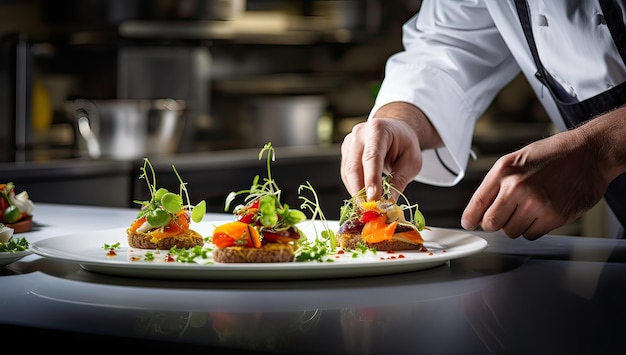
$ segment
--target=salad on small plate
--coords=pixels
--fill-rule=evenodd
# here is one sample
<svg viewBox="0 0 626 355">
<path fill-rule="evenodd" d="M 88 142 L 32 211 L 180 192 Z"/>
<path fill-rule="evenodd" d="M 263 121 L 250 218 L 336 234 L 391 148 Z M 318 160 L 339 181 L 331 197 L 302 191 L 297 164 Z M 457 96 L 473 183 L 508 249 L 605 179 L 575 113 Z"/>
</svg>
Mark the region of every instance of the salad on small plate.
<svg viewBox="0 0 626 355">
<path fill-rule="evenodd" d="M 30 245 L 25 237 L 17 238 L 13 237 L 14 229 L 9 227 L 0 222 L 0 268 L 16 261 L 27 255 L 31 254 Z"/>
</svg>

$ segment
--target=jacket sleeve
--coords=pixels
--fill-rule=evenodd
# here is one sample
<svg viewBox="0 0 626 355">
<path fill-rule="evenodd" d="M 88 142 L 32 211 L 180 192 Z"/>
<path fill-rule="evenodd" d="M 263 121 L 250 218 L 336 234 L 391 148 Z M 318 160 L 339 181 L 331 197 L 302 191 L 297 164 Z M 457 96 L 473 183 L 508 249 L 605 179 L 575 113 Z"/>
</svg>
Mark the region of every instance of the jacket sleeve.
<svg viewBox="0 0 626 355">
<path fill-rule="evenodd" d="M 424 0 L 417 14 L 403 25 L 403 51 L 395 54 L 388 59 L 385 69 L 385 76 L 370 116 L 382 106 L 390 102 L 401 101 L 412 103 L 421 109 L 429 118 L 443 139 L 446 148 L 423 150 L 424 162 L 422 170 L 414 180 L 437 186 L 453 186 L 463 178 L 470 155 L 473 133 L 476 121 L 488 107 L 498 92 L 521 71 L 511 55 L 482 0 Z"/>
</svg>

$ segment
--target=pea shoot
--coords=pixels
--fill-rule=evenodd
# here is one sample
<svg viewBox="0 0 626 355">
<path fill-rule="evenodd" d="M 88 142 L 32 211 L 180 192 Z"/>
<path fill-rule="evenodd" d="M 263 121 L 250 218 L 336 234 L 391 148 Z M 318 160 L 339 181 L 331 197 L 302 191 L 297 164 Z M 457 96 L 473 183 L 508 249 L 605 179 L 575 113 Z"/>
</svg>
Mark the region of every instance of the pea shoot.
<svg viewBox="0 0 626 355">
<path fill-rule="evenodd" d="M 0 243 L 0 252 L 8 252 L 13 253 L 28 250 L 29 246 L 29 243 L 25 237 L 16 238 L 12 235 L 6 243 Z"/>
<path fill-rule="evenodd" d="M 181 177 L 174 165 L 171 166 L 180 183 L 180 189 L 179 193 L 170 192 L 167 188 L 157 188 L 156 175 L 153 167 L 148 158 L 144 158 L 144 164 L 141 171 L 140 179 L 145 179 L 151 196 L 150 200 L 146 201 L 136 200 L 133 202 L 142 206 L 137 218 L 138 219 L 145 216 L 148 223 L 154 228 L 165 227 L 174 219 L 177 213 L 184 209 L 191 212 L 191 220 L 197 223 L 201 221 L 206 213 L 206 202 L 203 200 L 194 206 L 191 204 L 186 184 Z M 186 204 L 183 199 L 183 194 L 185 198 Z"/>
</svg>

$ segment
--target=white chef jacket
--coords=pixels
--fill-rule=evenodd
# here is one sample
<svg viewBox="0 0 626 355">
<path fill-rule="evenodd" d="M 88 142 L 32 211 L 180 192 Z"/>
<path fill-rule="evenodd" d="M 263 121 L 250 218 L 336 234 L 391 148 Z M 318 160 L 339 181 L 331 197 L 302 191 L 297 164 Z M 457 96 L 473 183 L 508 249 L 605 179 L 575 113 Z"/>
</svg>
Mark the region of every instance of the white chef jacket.
<svg viewBox="0 0 626 355">
<path fill-rule="evenodd" d="M 500 90 L 521 72 L 526 76 L 541 103 L 557 128 L 564 131 L 565 124 L 549 92 L 534 76 L 537 70 L 519 21 L 513 0 L 424 0 L 418 13 L 403 25 L 403 40 L 404 50 L 390 57 L 386 65 L 384 79 L 370 116 L 388 102 L 402 101 L 414 104 L 427 115 L 443 140 L 445 148 L 423 150 L 423 169 L 414 180 L 438 186 L 453 186 L 463 178 L 471 152 L 471 144 L 476 121 L 485 111 Z M 528 0 L 533 33 L 540 58 L 545 68 L 574 100 L 584 100 L 626 81 L 626 69 L 603 18 L 600 5 L 594 0 Z M 625 17 L 625 0 L 616 0 Z"/>
</svg>

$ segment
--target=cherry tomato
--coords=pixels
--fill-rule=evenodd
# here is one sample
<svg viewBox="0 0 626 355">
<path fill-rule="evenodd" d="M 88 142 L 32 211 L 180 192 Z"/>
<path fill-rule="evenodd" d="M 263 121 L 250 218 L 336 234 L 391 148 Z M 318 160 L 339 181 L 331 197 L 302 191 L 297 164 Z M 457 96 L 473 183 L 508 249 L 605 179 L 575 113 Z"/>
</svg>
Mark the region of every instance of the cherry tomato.
<svg viewBox="0 0 626 355">
<path fill-rule="evenodd" d="M 255 215 L 250 213 L 242 216 L 237 216 L 236 220 L 243 223 L 249 224 L 253 222 L 255 217 Z"/>
<path fill-rule="evenodd" d="M 379 212 L 375 211 L 365 211 L 361 217 L 360 220 L 362 223 L 366 223 L 374 219 L 379 217 L 381 215 Z"/>
</svg>

